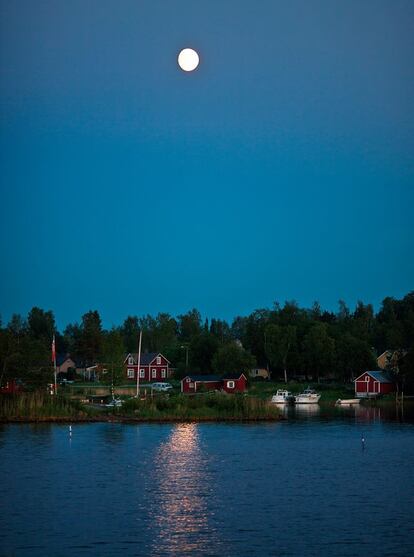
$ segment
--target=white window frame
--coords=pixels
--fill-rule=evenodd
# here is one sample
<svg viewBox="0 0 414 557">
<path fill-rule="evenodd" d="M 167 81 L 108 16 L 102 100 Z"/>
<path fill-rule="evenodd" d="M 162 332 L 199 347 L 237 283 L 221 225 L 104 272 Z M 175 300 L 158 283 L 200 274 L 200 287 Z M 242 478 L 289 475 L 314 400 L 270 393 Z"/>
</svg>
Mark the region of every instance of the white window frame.
<svg viewBox="0 0 414 557">
<path fill-rule="evenodd" d="M 186 380 L 187 383 L 190 383 L 191 382 L 191 378 L 189 377 L 187 377 Z"/>
<path fill-rule="evenodd" d="M 134 364 L 134 360 L 132 356 L 131 355 L 128 359 L 128 363 L 129 365 L 133 365 Z"/>
<path fill-rule="evenodd" d="M 135 375 L 134 369 L 127 369 L 127 377 L 132 379 L 136 376 Z"/>
<path fill-rule="evenodd" d="M 370 378 L 371 377 L 367 375 L 365 378 L 365 381 L 368 382 L 369 382 Z"/>
<path fill-rule="evenodd" d="M 161 365 L 162 361 L 161 363 L 161 357 L 159 356 L 157 356 L 156 360 L 156 364 L 159 365 Z"/>
<path fill-rule="evenodd" d="M 140 378 L 145 378 L 145 369 L 141 368 L 140 371 Z"/>
<path fill-rule="evenodd" d="M 156 373 L 157 371 L 154 367 L 151 371 L 151 376 L 152 378 L 156 378 Z"/>
<path fill-rule="evenodd" d="M 232 389 L 236 388 L 235 387 L 235 382 L 233 381 L 227 381 L 227 388 Z"/>
<path fill-rule="evenodd" d="M 162 378 L 166 378 L 166 369 L 161 369 L 161 376 Z"/>
</svg>

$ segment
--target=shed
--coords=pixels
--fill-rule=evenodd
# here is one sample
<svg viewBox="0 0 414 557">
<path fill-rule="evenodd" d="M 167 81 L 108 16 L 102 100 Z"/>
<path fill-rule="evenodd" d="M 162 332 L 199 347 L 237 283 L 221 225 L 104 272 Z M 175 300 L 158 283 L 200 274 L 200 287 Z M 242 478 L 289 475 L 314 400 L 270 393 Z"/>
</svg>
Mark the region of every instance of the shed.
<svg viewBox="0 0 414 557">
<path fill-rule="evenodd" d="M 236 374 L 230 374 L 223 376 L 222 381 L 222 389 L 226 392 L 230 393 L 241 392 L 245 392 L 247 387 L 247 379 L 243 372 Z"/>
<path fill-rule="evenodd" d="M 181 380 L 181 392 L 186 393 L 195 393 L 201 390 L 209 391 L 220 390 L 231 393 L 245 392 L 247 385 L 247 378 L 242 372 L 237 374 L 228 374 L 223 376 L 213 375 L 188 375 Z"/>
<path fill-rule="evenodd" d="M 201 389 L 210 390 L 208 391 L 216 390 L 220 390 L 222 387 L 222 379 L 217 375 L 188 375 L 181 380 L 181 393 L 195 393 Z"/>
<path fill-rule="evenodd" d="M 359 398 L 373 398 L 393 392 L 395 389 L 394 383 L 388 372 L 377 370 L 379 371 L 366 371 L 354 380 L 355 388 L 355 395 Z"/>
</svg>

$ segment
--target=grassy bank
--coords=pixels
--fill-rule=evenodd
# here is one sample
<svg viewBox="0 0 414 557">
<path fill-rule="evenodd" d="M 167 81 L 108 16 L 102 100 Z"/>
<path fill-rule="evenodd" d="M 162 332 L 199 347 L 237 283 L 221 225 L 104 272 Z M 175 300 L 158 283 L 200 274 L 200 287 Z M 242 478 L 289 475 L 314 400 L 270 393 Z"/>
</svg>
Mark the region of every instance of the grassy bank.
<svg viewBox="0 0 414 557">
<path fill-rule="evenodd" d="M 160 395 L 140 400 L 133 398 L 125 399 L 122 407 L 116 408 L 103 407 L 98 410 L 93 407 L 65 397 L 55 397 L 42 393 L 24 393 L 20 395 L 0 397 L 0 421 L 26 421 L 46 420 L 55 421 L 69 420 L 92 421 L 107 421 L 113 418 L 122 420 L 149 421 L 218 421 L 229 420 L 233 421 L 252 420 L 276 420 L 280 418 L 280 410 L 266 400 L 254 397 L 216 393 L 191 396 L 179 394 L 171 395 Z"/>
<path fill-rule="evenodd" d="M 59 396 L 55 397 L 43 392 L 29 392 L 13 395 L 2 395 L 0 398 L 0 420 L 4 421 L 20 419 L 34 420 L 44 418 L 83 418 L 93 414 L 93 410 L 87 408 L 77 401 L 70 400 L 69 398 Z"/>
<path fill-rule="evenodd" d="M 122 408 L 116 410 L 116 414 L 151 420 L 157 419 L 176 420 L 242 420 L 272 420 L 280 418 L 280 411 L 266 401 L 253 397 L 248 397 L 241 395 L 228 395 L 219 393 L 191 396 L 179 394 L 167 397 L 161 396 L 143 400 L 131 399 L 126 401 Z"/>
</svg>

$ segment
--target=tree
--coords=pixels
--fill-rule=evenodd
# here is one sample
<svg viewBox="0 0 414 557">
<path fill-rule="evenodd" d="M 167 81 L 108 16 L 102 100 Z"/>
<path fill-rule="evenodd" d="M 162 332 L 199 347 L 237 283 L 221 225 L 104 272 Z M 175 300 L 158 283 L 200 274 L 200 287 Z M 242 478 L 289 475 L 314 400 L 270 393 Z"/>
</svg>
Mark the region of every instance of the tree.
<svg viewBox="0 0 414 557">
<path fill-rule="evenodd" d="M 414 340 L 412 345 L 402 360 L 401 364 L 399 367 L 399 373 L 397 379 L 400 385 L 400 388 L 403 392 L 406 388 L 410 392 L 414 392 Z"/>
<path fill-rule="evenodd" d="M 201 330 L 201 317 L 200 312 L 196 309 L 192 309 L 186 313 L 178 316 L 178 329 L 179 337 L 181 342 L 191 342 L 192 338 L 200 334 Z"/>
<path fill-rule="evenodd" d="M 193 371 L 199 371 L 203 373 L 211 372 L 212 368 L 212 360 L 220 344 L 218 339 L 213 335 L 208 332 L 204 332 L 191 340 L 189 351 L 191 368 Z"/>
<path fill-rule="evenodd" d="M 177 328 L 178 328 L 176 320 L 172 316 L 167 313 L 158 313 L 158 314 L 155 320 L 154 339 L 155 350 L 161 352 L 165 351 L 169 347 L 174 346 L 177 342 Z"/>
<path fill-rule="evenodd" d="M 247 351 L 241 348 L 237 343 L 233 342 L 221 346 L 215 354 L 212 360 L 212 365 L 214 370 L 219 373 L 236 373 L 241 372 L 245 373 L 247 377 L 250 370 L 256 366 L 256 359 Z"/>
<path fill-rule="evenodd" d="M 63 343 L 66 350 L 73 357 L 81 357 L 81 333 L 82 335 L 81 327 L 76 323 L 74 324 L 68 324 L 64 331 L 63 336 Z M 57 349 L 60 353 L 60 345 L 58 344 Z"/>
<path fill-rule="evenodd" d="M 123 377 L 123 363 L 125 351 L 122 335 L 120 330 L 116 328 L 113 328 L 103 335 L 102 354 L 103 361 L 111 373 L 112 382 L 115 384 L 119 383 Z"/>
<path fill-rule="evenodd" d="M 124 346 L 127 353 L 131 353 L 137 351 L 139 331 L 139 326 L 138 317 L 134 316 L 128 316 L 121 327 L 121 332 L 123 339 Z"/>
<path fill-rule="evenodd" d="M 55 319 L 52 311 L 45 311 L 37 307 L 33 307 L 28 315 L 28 331 L 30 336 L 34 339 L 38 339 L 44 341 L 49 345 L 55 332 Z"/>
<path fill-rule="evenodd" d="M 309 367 L 319 380 L 320 376 L 326 374 L 328 370 L 332 369 L 334 361 L 335 349 L 335 340 L 328 335 L 328 327 L 326 323 L 315 323 L 304 338 L 303 344 L 306 354 L 306 360 Z"/>
<path fill-rule="evenodd" d="M 336 342 L 336 370 L 342 379 L 351 381 L 365 370 L 374 369 L 376 365 L 376 362 L 372 351 L 368 343 L 361 339 L 355 338 L 351 333 L 347 332 L 340 335 Z"/>
<path fill-rule="evenodd" d="M 296 327 L 292 325 L 281 326 L 270 324 L 266 329 L 266 353 L 272 366 L 283 366 L 285 383 L 288 381 L 287 374 L 287 363 L 290 352 L 296 343 Z"/>
<path fill-rule="evenodd" d="M 80 329 L 79 348 L 80 355 L 84 360 L 84 364 L 95 364 L 101 356 L 102 350 L 102 344 L 103 340 L 101 320 L 98 311 L 93 311 L 91 310 L 82 316 L 82 324 Z"/>
</svg>

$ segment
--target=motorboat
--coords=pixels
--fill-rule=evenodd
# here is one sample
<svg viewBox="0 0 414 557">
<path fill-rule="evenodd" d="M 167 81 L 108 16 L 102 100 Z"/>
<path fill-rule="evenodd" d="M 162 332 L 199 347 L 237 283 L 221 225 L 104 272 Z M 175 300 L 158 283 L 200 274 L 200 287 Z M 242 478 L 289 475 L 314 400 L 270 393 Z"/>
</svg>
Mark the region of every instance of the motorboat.
<svg viewBox="0 0 414 557">
<path fill-rule="evenodd" d="M 294 402 L 294 397 L 291 392 L 290 392 L 286 390 L 280 389 L 278 390 L 277 390 L 276 394 L 272 396 L 271 401 L 272 403 L 279 404 L 289 404 Z"/>
<path fill-rule="evenodd" d="M 360 399 L 356 398 L 354 399 L 338 399 L 336 402 L 337 405 L 355 405 L 360 403 Z"/>
<path fill-rule="evenodd" d="M 321 396 L 321 395 L 314 390 L 308 387 L 307 389 L 306 389 L 301 393 L 295 396 L 295 404 L 314 404 L 318 403 Z"/>
<path fill-rule="evenodd" d="M 117 398 L 113 398 L 109 403 L 104 406 L 111 408 L 121 407 L 123 403 L 123 402 L 121 399 Z"/>
</svg>

